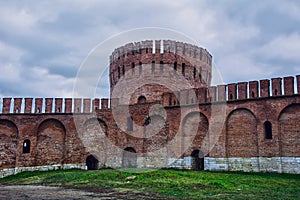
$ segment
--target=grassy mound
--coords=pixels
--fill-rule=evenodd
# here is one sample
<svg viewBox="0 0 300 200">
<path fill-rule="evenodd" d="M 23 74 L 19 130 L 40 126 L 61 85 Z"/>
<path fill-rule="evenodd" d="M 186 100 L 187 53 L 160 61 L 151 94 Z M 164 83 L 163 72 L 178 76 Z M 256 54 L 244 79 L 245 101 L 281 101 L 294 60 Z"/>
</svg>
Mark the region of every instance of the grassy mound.
<svg viewBox="0 0 300 200">
<path fill-rule="evenodd" d="M 5 185 L 41 185 L 71 187 L 99 187 L 108 189 L 142 191 L 161 194 L 162 196 L 179 198 L 184 199 L 200 199 L 204 198 L 211 199 L 300 199 L 300 175 L 286 174 L 262 173 L 223 172 L 191 171 L 165 169 L 148 171 L 150 172 L 143 171 L 137 174 L 135 169 L 123 171 L 108 169 L 97 170 L 97 171 L 63 170 L 43 172 L 26 172 L 0 179 L 0 184 Z M 125 179 L 130 176 L 137 176 L 130 180 Z"/>
</svg>

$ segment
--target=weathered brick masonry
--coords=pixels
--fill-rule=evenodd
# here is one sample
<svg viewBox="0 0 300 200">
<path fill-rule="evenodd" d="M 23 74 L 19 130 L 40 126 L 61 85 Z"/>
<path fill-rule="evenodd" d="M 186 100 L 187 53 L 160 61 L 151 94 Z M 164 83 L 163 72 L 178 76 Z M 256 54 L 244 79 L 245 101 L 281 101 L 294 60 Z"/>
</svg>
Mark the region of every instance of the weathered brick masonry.
<svg viewBox="0 0 300 200">
<path fill-rule="evenodd" d="M 123 93 L 110 99 L 34 98 L 2 98 L 2 113 L 0 117 L 0 177 L 24 171 L 70 168 L 97 169 L 103 167 L 146 167 L 151 168 L 166 167 L 213 170 L 269 171 L 291 173 L 300 173 L 300 76 L 236 83 L 226 85 L 210 86 L 212 56 L 204 49 L 188 44 L 171 41 L 163 41 L 162 50 L 160 48 L 161 41 L 145 41 L 137 43 L 131 43 L 116 49 L 110 57 L 110 73 L 111 95 L 121 82 Z M 183 87 L 174 80 L 181 75 L 190 84 Z M 149 81 L 145 85 L 142 80 Z"/>
</svg>

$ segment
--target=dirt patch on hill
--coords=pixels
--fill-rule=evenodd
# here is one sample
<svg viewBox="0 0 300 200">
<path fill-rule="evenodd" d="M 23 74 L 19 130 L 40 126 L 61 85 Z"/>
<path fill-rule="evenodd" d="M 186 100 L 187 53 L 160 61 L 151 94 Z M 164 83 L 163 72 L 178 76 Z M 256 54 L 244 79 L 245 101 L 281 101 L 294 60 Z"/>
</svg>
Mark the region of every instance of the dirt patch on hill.
<svg viewBox="0 0 300 200">
<path fill-rule="evenodd" d="M 0 188 L 0 199 L 11 200 L 11 199 L 18 200 L 42 200 L 40 199 L 47 200 L 49 199 L 54 200 L 83 200 L 87 199 L 96 200 L 121 199 L 144 199 L 148 200 L 153 199 L 166 199 L 166 197 L 161 196 L 157 194 L 141 192 L 137 191 L 129 190 L 123 190 L 109 189 L 97 187 L 67 187 L 69 188 L 61 187 L 37 186 L 33 185 L 15 186 L 5 186 L 1 185 Z"/>
</svg>

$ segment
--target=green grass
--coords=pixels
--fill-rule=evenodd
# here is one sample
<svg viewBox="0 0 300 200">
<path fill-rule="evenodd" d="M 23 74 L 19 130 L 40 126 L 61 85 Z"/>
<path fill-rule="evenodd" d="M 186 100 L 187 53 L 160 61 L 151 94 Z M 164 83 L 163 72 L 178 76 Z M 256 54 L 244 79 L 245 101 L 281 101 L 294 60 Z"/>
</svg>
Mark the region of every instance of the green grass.
<svg viewBox="0 0 300 200">
<path fill-rule="evenodd" d="M 189 199 L 200 199 L 204 198 L 211 199 L 300 199 L 300 175 L 286 174 L 262 173 L 223 172 L 193 171 L 164 169 L 142 173 L 135 173 L 134 169 L 130 170 L 133 172 L 123 172 L 118 170 L 108 169 L 104 169 L 96 171 L 65 170 L 42 172 L 26 172 L 0 179 L 0 184 L 9 184 L 20 185 L 27 184 L 71 187 L 102 187 L 120 190 L 126 189 L 142 191 L 153 192 L 172 197 L 177 197 Z M 125 181 L 125 178 L 133 175 L 138 177 L 132 181 Z"/>
</svg>

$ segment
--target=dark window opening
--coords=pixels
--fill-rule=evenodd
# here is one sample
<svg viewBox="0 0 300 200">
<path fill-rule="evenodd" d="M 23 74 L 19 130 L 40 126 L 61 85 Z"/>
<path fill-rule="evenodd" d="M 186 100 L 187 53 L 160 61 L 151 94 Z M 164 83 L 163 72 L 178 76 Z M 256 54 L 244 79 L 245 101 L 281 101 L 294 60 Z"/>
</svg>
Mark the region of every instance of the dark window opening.
<svg viewBox="0 0 300 200">
<path fill-rule="evenodd" d="M 194 80 L 196 77 L 196 70 L 197 72 L 196 67 L 195 65 L 194 68 L 193 74 Z"/>
<path fill-rule="evenodd" d="M 40 108 L 37 108 L 37 113 L 40 113 Z"/>
<path fill-rule="evenodd" d="M 120 80 L 120 67 L 118 67 L 118 77 Z"/>
<path fill-rule="evenodd" d="M 177 105 L 175 104 L 177 103 L 175 99 L 173 102 L 173 105 Z"/>
<path fill-rule="evenodd" d="M 151 73 L 154 74 L 155 72 L 155 63 L 156 62 L 152 61 Z"/>
<path fill-rule="evenodd" d="M 145 96 L 140 96 L 138 99 L 138 104 L 146 103 L 146 99 Z"/>
<path fill-rule="evenodd" d="M 135 53 L 134 49 L 133 51 L 132 49 L 132 55 L 136 54 Z"/>
<path fill-rule="evenodd" d="M 86 160 L 87 169 L 90 170 L 97 170 L 99 168 L 98 165 L 99 162 L 97 158 L 92 155 L 89 155 Z"/>
<path fill-rule="evenodd" d="M 182 75 L 185 76 L 185 63 L 182 63 Z"/>
<path fill-rule="evenodd" d="M 27 140 L 24 140 L 23 145 L 23 153 L 25 154 L 26 153 L 30 153 L 30 147 L 31 143 L 29 139 L 25 139 Z"/>
<path fill-rule="evenodd" d="M 60 112 L 60 108 L 57 108 L 57 112 L 59 113 Z"/>
<path fill-rule="evenodd" d="M 230 100 L 234 99 L 233 98 L 233 95 L 231 93 L 230 95 Z"/>
<path fill-rule="evenodd" d="M 253 91 L 252 91 L 251 95 L 253 99 L 255 96 L 255 95 Z"/>
<path fill-rule="evenodd" d="M 163 63 L 164 65 L 163 61 L 160 61 L 160 73 L 163 73 L 164 70 Z"/>
<path fill-rule="evenodd" d="M 142 54 L 142 50 L 143 49 L 139 48 L 139 54 Z"/>
<path fill-rule="evenodd" d="M 132 63 L 132 75 L 136 74 L 135 73 L 135 63 Z"/>
<path fill-rule="evenodd" d="M 279 95 L 278 94 L 278 90 L 276 88 L 274 94 L 275 92 L 275 96 Z"/>
<path fill-rule="evenodd" d="M 123 64 L 122 69 L 122 73 L 124 76 L 125 72 L 125 66 Z"/>
<path fill-rule="evenodd" d="M 174 62 L 174 70 L 177 71 L 177 62 Z"/>
<path fill-rule="evenodd" d="M 265 139 L 272 139 L 272 126 L 271 122 L 267 121 L 264 123 L 265 137 Z"/>
<path fill-rule="evenodd" d="M 204 156 L 202 152 L 198 150 L 194 150 L 191 154 L 192 159 L 191 168 L 191 169 L 196 170 L 204 170 Z"/>
<path fill-rule="evenodd" d="M 151 118 L 149 116 L 145 121 L 143 125 L 144 126 L 148 126 L 151 122 Z"/>
<path fill-rule="evenodd" d="M 146 48 L 146 54 L 148 54 L 148 48 Z"/>
<path fill-rule="evenodd" d="M 139 75 L 143 74 L 142 73 L 142 62 L 139 62 Z"/>
<path fill-rule="evenodd" d="M 133 118 L 132 117 L 128 117 L 127 120 L 127 130 L 129 131 L 133 131 Z"/>
</svg>

